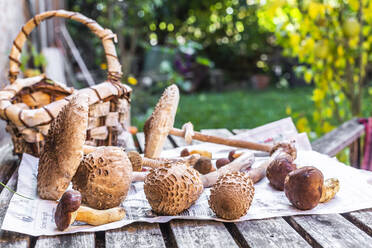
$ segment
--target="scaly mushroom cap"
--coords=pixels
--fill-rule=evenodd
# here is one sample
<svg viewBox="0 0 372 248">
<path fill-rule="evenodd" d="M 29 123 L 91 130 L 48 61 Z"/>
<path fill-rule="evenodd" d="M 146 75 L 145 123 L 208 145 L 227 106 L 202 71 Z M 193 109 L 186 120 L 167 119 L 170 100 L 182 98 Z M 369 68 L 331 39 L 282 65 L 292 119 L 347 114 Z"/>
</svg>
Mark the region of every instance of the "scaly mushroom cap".
<svg viewBox="0 0 372 248">
<path fill-rule="evenodd" d="M 253 182 L 247 174 L 243 172 L 235 172 L 233 173 L 229 173 L 221 176 L 211 190 L 211 194 L 208 202 L 210 207 L 217 216 L 221 218 L 230 220 L 237 219 L 243 216 L 247 213 L 249 209 L 254 196 L 254 189 Z"/>
<path fill-rule="evenodd" d="M 200 196 L 203 190 L 203 185 L 198 172 L 192 168 L 184 164 L 178 164 L 172 166 L 168 165 L 165 167 L 161 167 L 153 170 L 145 177 L 144 190 L 146 197 L 154 212 L 163 215 L 176 215 L 189 208 Z"/>
<path fill-rule="evenodd" d="M 82 201 L 90 207 L 98 209 L 106 209 L 116 207 L 124 200 L 129 190 L 132 179 L 132 166 L 125 152 L 121 148 L 117 147 L 108 146 L 106 147 L 100 147 L 91 153 L 85 155 L 72 181 L 73 183 L 73 188 L 81 192 L 82 196 Z"/>
<path fill-rule="evenodd" d="M 86 132 L 88 121 L 88 97 L 85 95 L 79 95 L 72 98 L 68 104 L 60 111 L 56 119 L 53 120 L 48 131 L 48 134 L 39 162 L 37 181 L 37 187 L 39 195 L 42 199 L 56 200 L 60 198 L 67 188 L 78 167 L 83 156 L 83 145 L 86 139 Z"/>
<path fill-rule="evenodd" d="M 321 198 L 322 194 L 324 180 L 322 172 L 316 168 L 311 166 L 306 166 L 299 169 L 293 171 L 289 173 L 285 179 L 284 188 L 285 194 L 289 201 L 297 208 L 301 210 L 308 210 L 313 208 L 317 206 Z"/>
<path fill-rule="evenodd" d="M 177 85 L 171 85 L 164 91 L 152 114 L 149 118 L 145 123 L 144 127 L 145 139 L 145 157 L 152 158 L 159 157 L 168 134 L 173 126 L 179 100 L 179 91 Z"/>
</svg>

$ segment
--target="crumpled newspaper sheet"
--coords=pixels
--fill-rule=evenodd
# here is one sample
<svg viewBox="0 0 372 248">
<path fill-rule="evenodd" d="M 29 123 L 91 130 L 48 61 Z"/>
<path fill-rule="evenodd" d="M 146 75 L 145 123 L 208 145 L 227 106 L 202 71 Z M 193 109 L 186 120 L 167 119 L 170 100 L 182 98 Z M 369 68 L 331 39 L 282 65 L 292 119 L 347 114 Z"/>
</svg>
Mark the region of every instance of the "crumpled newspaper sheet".
<svg viewBox="0 0 372 248">
<path fill-rule="evenodd" d="M 62 232 L 58 231 L 54 223 L 54 213 L 57 203 L 53 201 L 41 200 L 37 195 L 37 171 L 38 159 L 28 154 L 24 154 L 19 170 L 17 191 L 22 194 L 34 198 L 34 200 L 28 200 L 17 195 L 13 195 L 3 223 L 2 229 L 35 236 L 44 235 L 54 235 L 81 232 L 94 232 L 118 228 L 133 222 L 144 222 L 159 223 L 166 222 L 172 219 L 191 219 L 225 221 L 216 217 L 208 206 L 209 188 L 205 189 L 202 195 L 192 207 L 177 216 L 159 216 L 153 213 L 143 191 L 143 182 L 133 183 L 126 199 L 122 204 L 126 211 L 126 218 L 121 221 L 95 227 L 77 221 L 66 231 Z M 359 170 L 343 164 L 332 158 L 310 150 L 310 144 L 305 134 L 295 134 L 298 132 L 294 130 L 283 137 L 275 138 L 263 135 L 261 140 L 278 140 L 291 138 L 297 140 L 298 157 L 295 162 L 302 166 L 315 166 L 323 172 L 325 178 L 336 177 L 340 180 L 340 190 L 334 199 L 327 203 L 319 204 L 316 208 L 306 211 L 301 211 L 292 207 L 285 196 L 284 192 L 273 189 L 266 178 L 255 184 L 255 195 L 251 207 L 246 215 L 236 221 L 294 215 L 342 213 L 372 207 L 372 172 Z M 226 146 L 209 144 L 204 143 L 189 147 L 189 149 L 205 149 L 213 152 L 213 158 L 226 157 L 231 148 Z M 178 156 L 181 148 L 164 151 L 162 155 L 166 157 Z M 250 137 L 249 132 L 256 132 L 260 130 L 270 136 L 270 132 L 262 128 L 258 130 L 252 130 L 240 135 Z M 254 167 L 258 165 L 267 158 L 257 157 Z M 288 120 L 280 120 L 288 128 Z"/>
</svg>

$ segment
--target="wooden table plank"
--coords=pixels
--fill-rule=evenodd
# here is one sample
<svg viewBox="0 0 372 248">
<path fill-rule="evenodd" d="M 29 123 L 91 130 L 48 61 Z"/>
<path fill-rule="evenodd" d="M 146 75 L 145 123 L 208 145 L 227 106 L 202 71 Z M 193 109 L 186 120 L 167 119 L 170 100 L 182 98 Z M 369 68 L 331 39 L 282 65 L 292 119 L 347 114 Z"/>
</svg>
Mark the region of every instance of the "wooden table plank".
<svg viewBox="0 0 372 248">
<path fill-rule="evenodd" d="M 311 247 L 298 233 L 294 231 L 292 227 L 282 218 L 269 218 L 271 219 L 255 220 L 240 222 L 235 223 L 237 230 L 241 233 L 249 247 L 279 247 L 287 248 L 294 247 L 292 248 L 301 247 Z"/>
<path fill-rule="evenodd" d="M 8 231 L 0 230 L 0 247 L 29 247 L 30 245 L 30 236 Z M 10 191 L 6 189 L 5 189 L 1 191 L 0 198 L 0 225 L 2 225 L 6 212 L 9 203 L 13 195 L 14 194 Z M 11 188 L 14 189 L 16 188 L 17 180 L 17 176 L 18 176 L 17 172 L 14 172 L 13 174 L 6 185 Z"/>
<path fill-rule="evenodd" d="M 95 245 L 95 237 L 94 233 L 78 233 L 74 234 L 70 234 L 48 237 L 50 236 L 42 236 L 37 239 L 35 246 L 35 248 L 57 248 L 61 247 L 72 248 L 82 248 L 86 247 L 87 248 L 94 247 Z"/>
<path fill-rule="evenodd" d="M 343 217 L 350 221 L 364 231 L 371 236 L 372 236 L 372 209 L 367 209 L 369 210 L 363 210 L 354 212 L 346 213 L 342 214 Z"/>
<path fill-rule="evenodd" d="M 155 223 L 134 223 L 123 227 L 119 229 L 109 230 L 105 232 L 105 247 L 134 247 L 138 248 L 143 247 L 165 247 L 165 243 L 163 238 L 159 224 Z M 144 151 L 144 133 L 137 133 L 137 139 L 141 150 Z M 173 148 L 173 147 L 168 138 L 168 142 L 167 146 Z"/>
<path fill-rule="evenodd" d="M 145 137 L 143 132 L 140 132 L 136 134 L 137 139 L 140 147 L 141 152 L 144 152 L 145 142 Z M 168 137 L 165 142 L 163 149 L 165 150 L 174 148 L 174 147 L 169 138 L 170 137 Z"/>
<path fill-rule="evenodd" d="M 106 248 L 131 247 L 165 247 L 165 243 L 160 229 L 159 224 L 145 223 L 142 222 L 138 223 L 134 223 L 130 225 L 124 227 L 120 229 L 112 230 L 106 232 Z"/>
<path fill-rule="evenodd" d="M 189 248 L 193 247 L 197 248 L 204 247 L 219 247 L 223 248 L 232 247 L 237 247 L 237 245 L 232 237 L 225 227 L 222 222 L 206 221 L 184 220 L 173 220 L 170 224 L 178 247 L 185 247 Z"/>
<path fill-rule="evenodd" d="M 316 247 L 320 246 L 325 248 L 346 247 L 354 248 L 355 247 L 372 247 L 372 238 L 354 225 L 338 214 L 328 214 L 326 215 L 318 215 L 304 216 L 288 217 L 288 222 L 300 233 L 306 232 L 305 237 L 310 244 Z"/>
<path fill-rule="evenodd" d="M 357 118 L 354 118 L 344 123 L 340 126 L 332 131 L 326 134 L 322 137 L 316 140 L 312 144 L 313 150 L 326 154 L 330 156 L 334 156 L 340 151 L 351 144 L 357 138 L 364 133 L 364 126 L 358 123 Z"/>
</svg>

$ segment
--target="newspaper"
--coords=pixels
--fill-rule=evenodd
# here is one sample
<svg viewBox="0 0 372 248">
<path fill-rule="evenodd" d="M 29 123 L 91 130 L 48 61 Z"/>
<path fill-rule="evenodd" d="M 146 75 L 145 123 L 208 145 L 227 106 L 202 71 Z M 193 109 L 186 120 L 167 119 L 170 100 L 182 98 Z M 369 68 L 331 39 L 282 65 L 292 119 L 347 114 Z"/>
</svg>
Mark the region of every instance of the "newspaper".
<svg viewBox="0 0 372 248">
<path fill-rule="evenodd" d="M 327 203 L 319 204 L 316 208 L 306 211 L 300 211 L 291 206 L 283 192 L 273 189 L 266 178 L 255 184 L 255 195 L 248 214 L 235 221 L 295 215 L 314 214 L 327 214 L 347 212 L 372 207 L 372 172 L 359 170 L 343 164 L 334 159 L 311 150 L 310 143 L 305 134 L 298 134 L 291 120 L 285 119 L 237 135 L 241 138 L 249 138 L 258 142 L 268 143 L 288 139 L 296 139 L 298 151 L 298 157 L 295 162 L 302 166 L 308 165 L 318 167 L 323 173 L 325 178 L 336 177 L 340 180 L 340 190 L 334 199 Z M 121 221 L 95 227 L 78 222 L 74 223 L 67 231 L 61 232 L 57 230 L 54 221 L 54 213 L 57 203 L 53 201 L 41 200 L 37 195 L 37 171 L 38 159 L 28 154 L 24 154 L 19 170 L 17 191 L 23 195 L 29 196 L 35 200 L 29 200 L 13 194 L 1 229 L 35 236 L 44 235 L 56 235 L 69 233 L 102 231 L 121 227 L 134 222 L 162 223 L 174 219 L 185 219 L 206 220 L 227 221 L 217 218 L 208 205 L 208 200 L 210 193 L 210 189 L 206 188 L 201 196 L 194 205 L 177 216 L 159 216 L 152 212 L 143 190 L 143 183 L 137 182 L 132 184 L 127 197 L 122 204 L 126 211 L 126 217 Z M 212 151 L 214 159 L 221 157 L 226 157 L 231 147 L 204 143 L 189 147 L 191 149 L 204 149 Z M 179 155 L 181 148 L 170 150 L 162 152 L 163 157 L 174 157 Z M 267 157 L 257 157 L 255 162 L 254 167 L 263 162 Z"/>
</svg>

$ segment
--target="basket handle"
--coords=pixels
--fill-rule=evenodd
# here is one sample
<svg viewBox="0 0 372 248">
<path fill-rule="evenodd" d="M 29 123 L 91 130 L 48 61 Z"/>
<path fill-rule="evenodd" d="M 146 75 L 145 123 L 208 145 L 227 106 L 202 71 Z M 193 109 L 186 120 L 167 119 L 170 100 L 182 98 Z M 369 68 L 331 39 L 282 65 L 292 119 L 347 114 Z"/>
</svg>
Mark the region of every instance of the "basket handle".
<svg viewBox="0 0 372 248">
<path fill-rule="evenodd" d="M 95 21 L 79 13 L 62 10 L 54 10 L 41 13 L 35 16 L 31 19 L 24 25 L 19 33 L 13 42 L 13 45 L 9 57 L 10 62 L 9 65 L 9 80 L 12 84 L 16 80 L 19 73 L 21 64 L 20 59 L 22 48 L 29 35 L 35 27 L 39 25 L 41 21 L 54 17 L 58 17 L 75 20 L 76 21 L 82 23 L 88 27 L 93 33 L 101 39 L 103 45 L 108 66 L 108 81 L 113 82 L 119 81 L 121 79 L 122 73 L 121 65 L 118 59 L 114 44 L 112 40 L 113 38 L 116 43 L 117 36 L 109 29 L 104 29 Z"/>
</svg>

